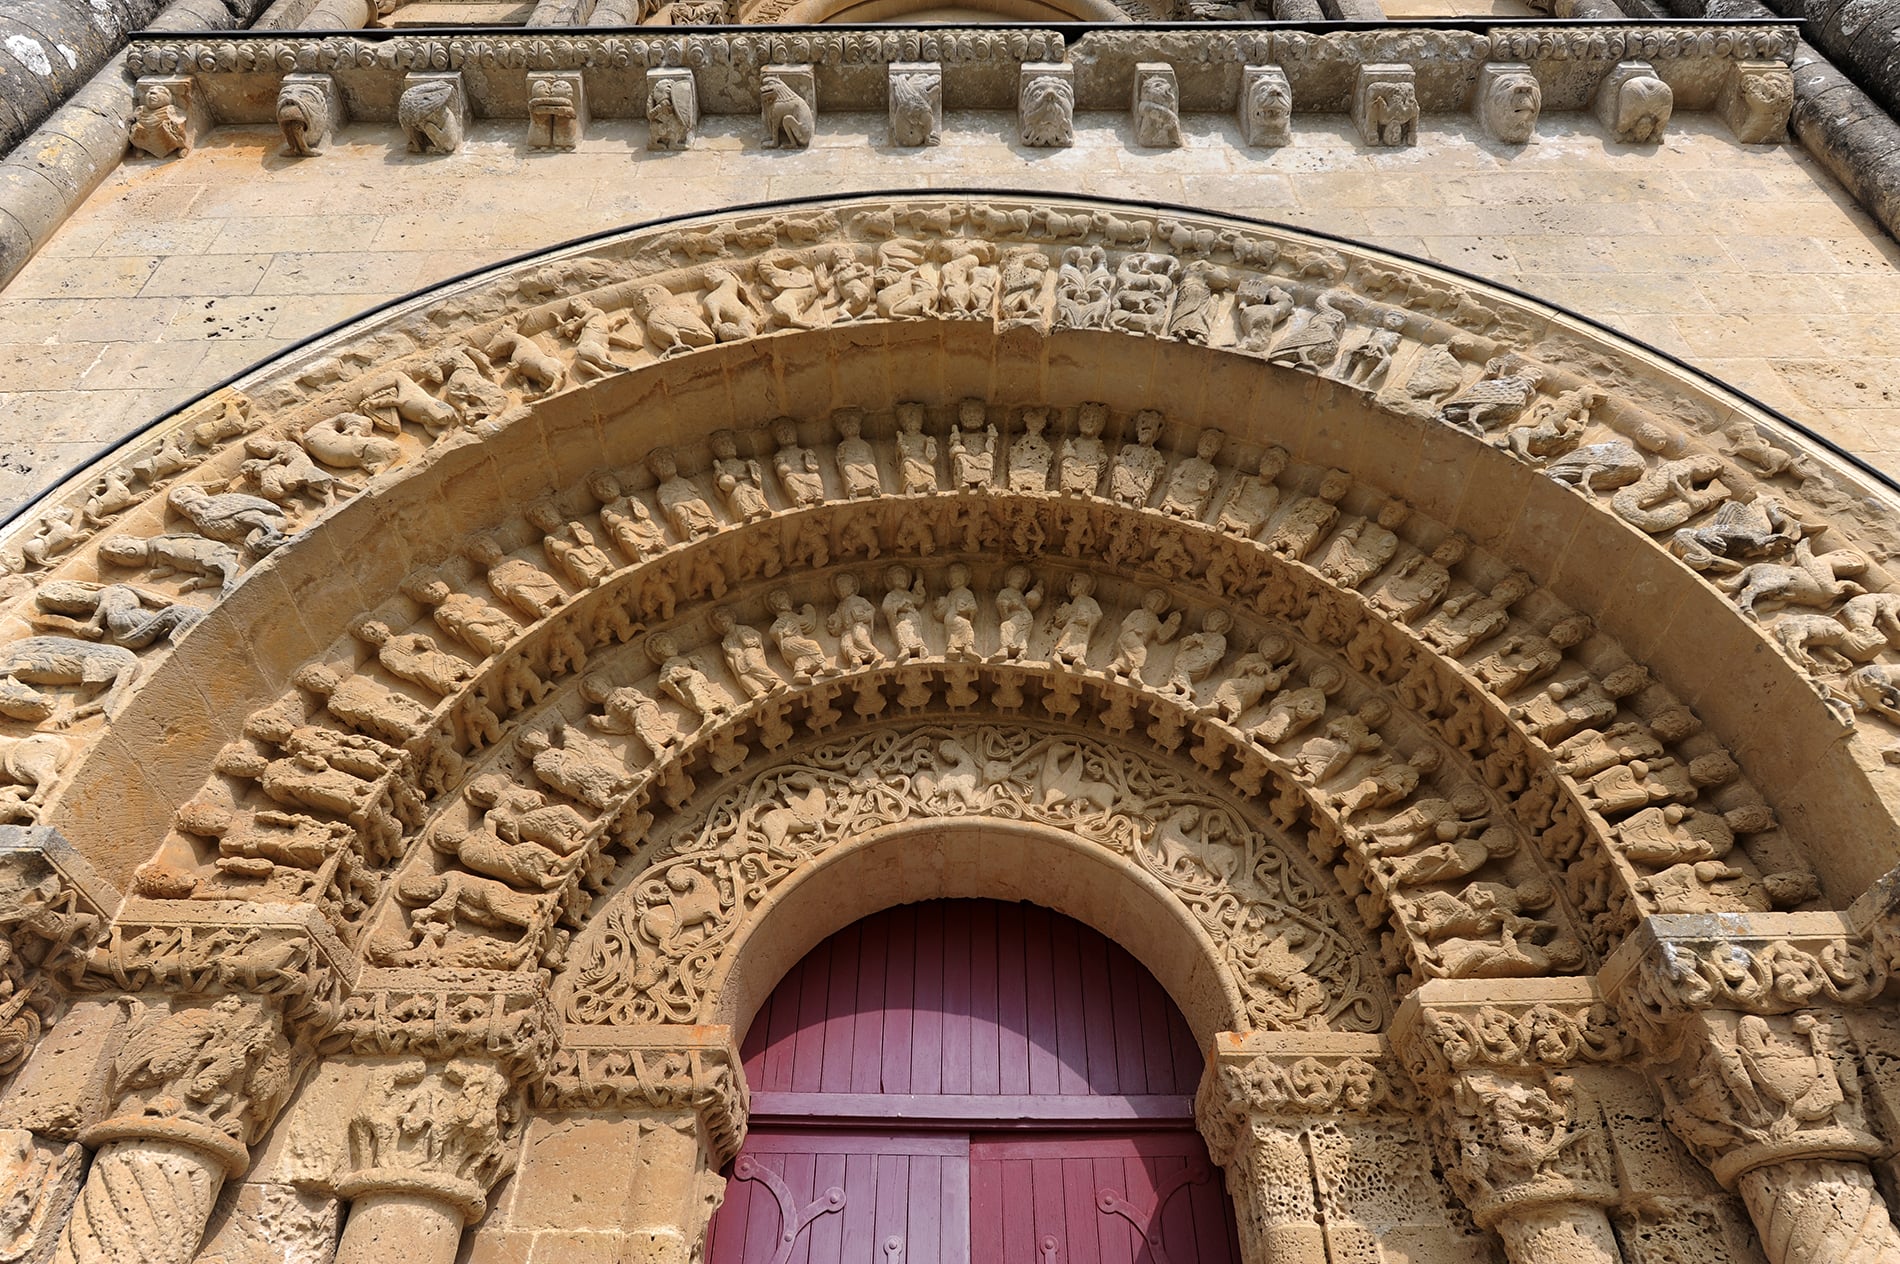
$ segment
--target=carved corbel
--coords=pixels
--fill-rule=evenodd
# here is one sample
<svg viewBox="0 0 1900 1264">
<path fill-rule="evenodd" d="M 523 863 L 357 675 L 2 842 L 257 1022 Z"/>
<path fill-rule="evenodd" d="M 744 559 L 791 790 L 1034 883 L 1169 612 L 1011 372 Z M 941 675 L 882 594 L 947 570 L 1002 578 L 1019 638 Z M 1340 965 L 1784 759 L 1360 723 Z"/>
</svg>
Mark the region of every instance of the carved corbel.
<svg viewBox="0 0 1900 1264">
<path fill-rule="evenodd" d="M 1352 100 L 1352 117 L 1364 143 L 1374 147 L 1408 147 L 1416 143 L 1419 107 L 1416 91 L 1416 72 L 1412 66 L 1400 63 L 1382 64 L 1359 65 Z"/>
<path fill-rule="evenodd" d="M 813 68 L 808 65 L 768 65 L 762 68 L 760 83 L 761 114 L 766 148 L 804 149 L 810 145 L 816 129 L 816 82 Z"/>
<path fill-rule="evenodd" d="M 1774 144 L 1786 142 L 1795 93 L 1793 76 L 1788 65 L 1782 61 L 1742 60 L 1734 63 L 1725 81 L 1719 102 L 1719 110 L 1739 144 Z"/>
<path fill-rule="evenodd" d="M 133 147 L 151 157 L 161 159 L 176 155 L 185 157 L 210 124 L 208 113 L 191 77 L 175 75 L 138 77 L 134 91 L 134 111 L 128 135 Z"/>
<path fill-rule="evenodd" d="M 1770 1264 L 1900 1259 L 1900 1239 L 1868 1163 L 1886 1148 L 1868 1126 L 1859 1070 L 1850 1054 L 1839 1000 L 1869 1000 L 1885 987 L 1885 963 L 1840 914 L 1783 914 L 1744 918 L 1650 917 L 1606 965 L 1601 978 L 1645 1046 L 1670 1127 L 1723 1186 L 1742 1195 Z M 1825 936 L 1816 920 L 1832 917 L 1837 935 Z M 1791 923 L 1777 937 L 1768 922 Z"/>
<path fill-rule="evenodd" d="M 1164 62 L 1144 62 L 1136 64 L 1131 106 L 1131 115 L 1137 145 L 1154 148 L 1178 147 L 1182 144 L 1179 89 L 1174 66 Z"/>
<path fill-rule="evenodd" d="M 1673 108 L 1673 93 L 1648 62 L 1631 60 L 1617 63 L 1599 84 L 1594 101 L 1595 112 L 1603 125 L 1619 143 L 1652 144 L 1661 141 Z"/>
<path fill-rule="evenodd" d="M 1542 90 L 1530 66 L 1525 63 L 1488 63 L 1480 68 L 1475 100 L 1475 110 L 1480 124 L 1488 135 L 1502 143 L 1520 145 L 1529 142 L 1534 136 L 1542 101 Z"/>
<path fill-rule="evenodd" d="M 537 1164 L 557 1165 L 568 1180 L 576 1144 L 598 1158 L 602 1172 L 633 1172 L 632 1184 L 600 1193 L 622 1204 L 618 1228 L 630 1258 L 672 1261 L 693 1258 L 726 1187 L 718 1170 L 736 1156 L 745 1136 L 749 1097 L 730 1027 L 654 1025 L 609 1028 L 569 1026 L 534 1095 L 540 1113 L 523 1144 L 523 1182 L 531 1181 Z M 604 1113 L 612 1127 L 596 1126 Z"/>
<path fill-rule="evenodd" d="M 1574 1068 L 1620 1061 L 1630 1045 L 1587 979 L 1503 981 L 1477 988 L 1465 983 L 1434 980 L 1412 994 L 1395 1018 L 1391 1036 L 1430 1110 L 1430 1130 L 1446 1178 L 1479 1224 L 1498 1233 L 1513 1264 L 1614 1264 L 1621 1259 L 1605 1208 L 1617 1199 L 1604 1120 L 1582 1077 L 1565 1073 Z"/>
<path fill-rule="evenodd" d="M 579 71 L 531 73 L 527 77 L 528 103 L 528 143 L 531 148 L 540 149 L 571 150 L 576 149 L 591 119 L 583 74 Z"/>
<path fill-rule="evenodd" d="M 455 152 L 465 133 L 470 114 L 468 99 L 461 71 L 447 72 L 413 72 L 405 75 L 403 91 L 398 103 L 398 121 L 405 135 L 409 152 L 447 154 Z"/>
<path fill-rule="evenodd" d="M 934 146 L 940 143 L 942 124 L 942 66 L 936 62 L 892 62 L 888 69 L 889 120 L 891 144 L 904 147 Z"/>
<path fill-rule="evenodd" d="M 679 150 L 689 146 L 698 126 L 699 110 L 696 82 L 690 69 L 679 67 L 649 69 L 647 75 L 646 116 L 649 128 L 647 148 L 658 150 Z"/>
<path fill-rule="evenodd" d="M 1236 108 L 1238 120 L 1245 143 L 1254 147 L 1281 147 L 1291 143 L 1292 91 L 1284 70 L 1277 65 L 1243 66 L 1241 86 Z"/>
<path fill-rule="evenodd" d="M 280 85 L 276 108 L 277 120 L 285 140 L 287 153 L 294 156 L 318 155 L 347 121 L 347 111 L 334 77 L 325 73 L 292 73 L 284 76 Z"/>
<path fill-rule="evenodd" d="M 1074 144 L 1075 73 L 1073 64 L 1049 62 L 1026 62 L 1020 67 L 1018 96 L 1020 135 L 1023 144 L 1032 147 L 1066 147 Z"/>
</svg>

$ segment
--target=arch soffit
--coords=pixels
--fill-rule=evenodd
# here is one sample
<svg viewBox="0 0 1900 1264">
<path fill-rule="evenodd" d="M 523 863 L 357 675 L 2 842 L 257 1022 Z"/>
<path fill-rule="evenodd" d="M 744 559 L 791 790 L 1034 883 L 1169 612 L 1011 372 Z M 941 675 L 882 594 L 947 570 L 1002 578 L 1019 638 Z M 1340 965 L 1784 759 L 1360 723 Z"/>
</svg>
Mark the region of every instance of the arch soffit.
<svg viewBox="0 0 1900 1264">
<path fill-rule="evenodd" d="M 1547 582 L 1559 597 L 1591 597 L 1588 576 L 1612 567 L 1565 565 L 1591 541 L 1651 608 L 1708 625 L 1692 659 L 1624 601 L 1581 600 L 1666 682 L 1688 690 L 1756 779 L 1778 776 L 1705 684 L 1710 661 L 1787 701 L 1788 728 L 1826 733 L 1868 673 L 1849 678 L 1830 712 L 1796 665 L 1804 656 L 1824 678 L 1827 646 L 1878 659 L 1835 600 L 1835 633 L 1807 628 L 1805 608 L 1773 625 L 1784 655 L 1662 548 L 1671 519 L 1692 525 L 1724 510 L 1717 489 L 1790 503 L 1870 558 L 1884 554 L 1885 516 L 1843 498 L 1869 490 L 1735 399 L 1533 306 L 1364 251 L 1235 222 L 1136 215 L 1131 209 L 938 199 L 843 204 L 623 235 L 466 282 L 266 367 L 55 493 L 47 513 L 16 528 L 35 602 L 16 602 L 15 615 L 48 612 L 47 585 L 78 575 L 121 577 L 94 552 L 100 539 L 192 534 L 195 520 L 163 486 L 250 487 L 295 464 L 278 435 L 304 434 L 305 465 L 345 485 L 280 491 L 276 525 L 309 529 L 249 568 L 173 652 L 160 646 L 109 725 L 81 722 L 64 742 L 92 741 L 47 810 L 89 850 L 86 785 L 130 777 L 167 722 L 195 748 L 236 735 L 237 718 L 392 586 L 396 571 L 439 556 L 470 529 L 502 526 L 496 509 L 579 483 L 591 463 L 633 464 L 651 437 L 684 439 L 709 410 L 742 426 L 810 401 L 887 404 L 920 392 L 944 404 L 965 394 L 1014 396 L 995 382 L 1035 381 L 1027 403 L 1128 392 L 1138 369 L 1201 383 L 1178 419 L 1225 423 L 1230 437 L 1351 471 L 1380 492 L 1400 493 Z M 373 460 L 310 433 L 376 393 L 390 397 L 390 458 L 360 490 L 337 470 Z M 1876 790 L 1857 774 L 1824 804 L 1804 802 L 1785 778 L 1768 795 L 1792 830 L 1809 837 L 1820 812 L 1878 812 Z M 582 378 L 588 338 L 624 312 L 638 344 L 605 352 L 635 369 L 565 392 L 535 378 L 545 358 L 561 383 Z M 202 672 L 220 623 L 270 647 L 276 629 L 299 651 L 214 681 Z M 761 267 L 833 271 L 845 319 L 819 320 L 820 295 L 762 279 Z M 1452 411 L 1481 431 L 1485 405 L 1510 413 L 1509 456 L 1435 420 Z M 940 376 L 929 393 L 906 390 L 919 346 L 931 348 Z M 442 342 L 480 346 L 459 397 Z M 1090 331 L 1089 291 L 1060 270 L 1064 250 L 1081 283 L 1099 276 L 1105 333 Z M 1609 497 L 1578 494 L 1545 477 L 1598 452 L 1580 480 Z M 1356 359 L 1344 335 L 1385 327 L 1397 344 Z M 732 344 L 678 356 L 694 329 L 688 315 Z M 429 445 L 444 407 L 461 423 L 487 407 L 490 416 Z M 1475 470 L 1504 488 L 1495 499 L 1454 491 Z M 737 328 L 719 328 L 721 291 L 739 294 Z M 1538 449 L 1569 428 L 1581 446 L 1548 459 Z M 986 305 L 979 320 L 941 320 L 975 295 Z M 1590 408 L 1578 402 L 1590 382 L 1623 392 Z M 1037 310 L 1009 307 L 1031 271 Z M 371 536 L 395 547 L 377 559 L 354 551 Z M 1885 576 L 1867 564 L 1857 582 L 1879 592 Z M 629 411 L 643 417 L 638 431 L 603 420 Z M 240 567 L 262 552 L 248 548 L 225 542 Z M 1699 417 L 1697 429 L 1667 423 L 1663 411 Z M 1320 333 L 1320 352 L 1298 344 L 1301 329 Z M 1111 356 L 1123 367 L 1108 378 L 1095 372 Z M 1456 473 L 1431 477 L 1442 456 Z M 1732 659 L 1708 650 L 1740 643 Z"/>
</svg>

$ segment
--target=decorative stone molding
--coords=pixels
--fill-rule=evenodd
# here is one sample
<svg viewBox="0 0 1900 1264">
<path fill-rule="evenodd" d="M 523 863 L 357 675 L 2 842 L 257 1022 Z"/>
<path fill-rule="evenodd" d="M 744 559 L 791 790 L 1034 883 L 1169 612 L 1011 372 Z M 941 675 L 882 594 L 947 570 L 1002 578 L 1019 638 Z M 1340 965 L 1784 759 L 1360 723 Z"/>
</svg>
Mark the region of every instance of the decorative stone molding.
<svg viewBox="0 0 1900 1264">
<path fill-rule="evenodd" d="M 904 147 L 920 147 L 940 144 L 942 128 L 942 65 L 935 62 L 893 62 L 888 70 L 890 139 L 892 144 Z"/>
<path fill-rule="evenodd" d="M 412 71 L 405 75 L 397 112 L 397 120 L 406 137 L 408 150 L 413 153 L 451 154 L 459 147 L 471 114 L 462 72 Z"/>
<path fill-rule="evenodd" d="M 1074 82 L 1074 67 L 1064 63 L 1037 62 L 1023 64 L 1019 73 L 1018 115 L 1022 143 L 1034 147 L 1065 147 L 1073 144 Z"/>
<path fill-rule="evenodd" d="M 193 79 L 187 75 L 145 75 L 138 78 L 134 86 L 134 110 L 129 136 L 132 146 L 148 156 L 159 159 L 187 155 L 210 124 L 210 119 Z"/>
<path fill-rule="evenodd" d="M 817 107 L 816 82 L 811 65 L 765 65 L 761 70 L 760 87 L 764 143 L 767 148 L 806 148 L 815 134 Z"/>
<path fill-rule="evenodd" d="M 1365 144 L 1375 147 L 1406 147 L 1415 143 L 1420 108 L 1416 90 L 1416 72 L 1412 66 L 1401 64 L 1369 64 L 1358 67 L 1352 101 L 1352 118 Z"/>
<path fill-rule="evenodd" d="M 1786 140 L 1794 103 L 1794 80 L 1788 65 L 1783 61 L 1752 60 L 1736 62 L 1724 84 L 1720 104 L 1721 113 L 1739 144 L 1776 144 Z"/>
<path fill-rule="evenodd" d="M 531 148 L 542 149 L 572 150 L 576 148 L 591 119 L 584 75 L 577 71 L 536 73 L 528 75 L 528 143 Z"/>
<path fill-rule="evenodd" d="M 1220 1032 L 1196 1097 L 1196 1120 L 1216 1163 L 1231 1165 L 1247 1146 L 1249 1130 L 1255 1120 L 1286 1121 L 1404 1112 L 1417 1106 L 1407 1083 L 1395 1074 L 1383 1042 L 1361 1036 L 1335 1035 L 1264 1039 L 1257 1033 Z"/>
<path fill-rule="evenodd" d="M 1482 127 L 1494 139 L 1507 144 L 1526 144 L 1534 137 L 1543 94 L 1532 68 L 1526 63 L 1493 62 L 1481 67 L 1474 102 L 1475 112 Z"/>
<path fill-rule="evenodd" d="M 683 149 L 690 144 L 699 124 L 698 94 L 693 73 L 684 67 L 653 68 L 647 72 L 646 117 L 649 127 L 648 148 L 666 150 Z"/>
<path fill-rule="evenodd" d="M 435 1063 L 461 1059 L 493 1062 L 518 1083 L 528 1083 L 543 1072 L 558 1040 L 545 978 L 531 973 L 477 970 L 368 968 L 357 980 L 334 1027 L 324 1036 L 324 1051 L 425 1059 Z"/>
<path fill-rule="evenodd" d="M 1291 143 L 1292 92 L 1284 70 L 1275 65 L 1249 66 L 1243 67 L 1241 88 L 1236 105 L 1236 115 L 1246 144 L 1257 147 L 1280 147 Z"/>
</svg>

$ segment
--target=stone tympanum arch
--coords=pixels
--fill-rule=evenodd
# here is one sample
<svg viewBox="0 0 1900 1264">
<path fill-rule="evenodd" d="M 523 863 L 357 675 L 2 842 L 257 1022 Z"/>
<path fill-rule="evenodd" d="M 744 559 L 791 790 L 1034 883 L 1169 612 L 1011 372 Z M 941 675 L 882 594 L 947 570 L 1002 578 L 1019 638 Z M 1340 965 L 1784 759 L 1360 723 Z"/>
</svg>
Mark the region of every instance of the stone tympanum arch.
<svg viewBox="0 0 1900 1264">
<path fill-rule="evenodd" d="M 1748 1160 L 1715 1167 L 1764 1225 L 1803 1216 L 1817 1190 L 1879 1208 L 1864 1162 L 1879 1144 L 1850 1092 L 1827 1121 L 1783 1122 L 1769 1090 L 1725 1100 L 1708 1067 L 1779 1057 L 1854 1083 L 1841 1024 L 1889 985 L 1875 877 L 1893 863 L 1891 731 L 1899 716 L 1890 494 L 1746 399 L 1537 302 L 1359 246 L 1232 219 L 1110 203 L 963 195 L 840 198 L 628 230 L 447 284 L 271 362 L 101 459 L 10 530 L 0 652 L 7 816 L 42 827 L 21 857 L 13 983 L 51 1013 L 72 997 L 140 993 L 154 1003 L 129 1040 L 248 1051 L 182 1098 L 136 1053 L 90 1074 L 99 1100 L 36 1133 L 105 1146 L 65 1250 L 90 1260 L 130 1214 L 112 1173 L 162 1159 L 192 1188 L 150 1258 L 186 1259 L 218 1185 L 273 1123 L 299 1050 L 327 1054 L 286 1129 L 317 1128 L 295 1180 L 353 1201 L 346 1257 L 411 1221 L 449 1245 L 508 1165 L 523 1112 L 642 1111 L 640 1172 L 660 1173 L 624 1226 L 686 1252 L 745 1116 L 726 1031 L 818 929 L 826 874 L 905 855 L 886 826 L 951 839 L 992 818 L 1176 911 L 1115 935 L 1183 929 L 1145 954 L 1215 1050 L 1201 1112 L 1260 1260 L 1317 1232 L 1318 1215 L 1268 1197 L 1307 1117 L 1391 1113 L 1416 1083 L 1447 1104 L 1432 1119 L 1453 1189 L 1519 1260 L 1606 1241 L 1619 1199 L 1588 1080 L 1651 1050 L 1672 1126 L 1699 1153 L 1744 1143 Z M 915 753 L 908 768 L 862 767 L 822 796 L 787 770 L 881 742 Z M 1250 890 L 1269 851 L 1339 926 L 1338 935 L 1281 933 L 1299 900 Z M 422 1153 L 378 1106 L 472 1100 Z M 1581 1138 L 1540 1159 L 1518 1155 L 1527 1118 Z M 1100 800 L 1150 805 L 1079 850 Z M 1028 764 L 972 748 L 994 741 L 1076 752 Z M 949 863 L 896 884 L 904 899 L 968 872 Z M 831 808 L 862 793 L 883 806 L 833 821 Z M 1102 775 L 1111 753 L 1155 792 Z M 1364 974 L 1342 986 L 1321 962 L 1351 959 Z M 1464 1162 L 1490 1147 L 1525 1169 Z"/>
</svg>

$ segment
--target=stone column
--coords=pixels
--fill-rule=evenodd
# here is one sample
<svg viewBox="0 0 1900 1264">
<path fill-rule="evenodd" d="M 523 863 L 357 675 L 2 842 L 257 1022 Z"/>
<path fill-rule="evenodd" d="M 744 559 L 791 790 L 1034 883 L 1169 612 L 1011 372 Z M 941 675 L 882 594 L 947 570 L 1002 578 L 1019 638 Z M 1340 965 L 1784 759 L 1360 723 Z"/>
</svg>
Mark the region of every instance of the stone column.
<svg viewBox="0 0 1900 1264">
<path fill-rule="evenodd" d="M 1196 1117 L 1212 1158 L 1225 1169 L 1227 1189 L 1234 1200 L 1243 1258 L 1250 1264 L 1326 1264 L 1333 1256 L 1321 1207 L 1321 1184 L 1305 1134 L 1312 1123 L 1341 1115 L 1362 1116 L 1395 1108 L 1391 1081 L 1380 1064 L 1380 1041 L 1303 1033 L 1222 1033 L 1197 1095 Z"/>
<path fill-rule="evenodd" d="M 292 1084 L 292 1051 L 284 1033 L 281 1008 L 274 999 L 227 995 L 212 1001 L 182 999 L 149 1007 L 132 1021 L 112 1065 L 113 1114 L 81 1132 L 80 1140 L 97 1152 L 53 1257 L 57 1264 L 187 1264 L 194 1256 L 224 1179 L 241 1174 L 248 1163 L 249 1146 L 276 1115 Z"/>
<path fill-rule="evenodd" d="M 508 1170 L 521 1116 L 518 1096 L 500 1067 L 491 1061 L 465 1057 L 442 1061 L 402 1056 L 366 1064 L 347 1081 L 359 1091 L 346 1126 L 347 1162 L 334 1183 L 335 1193 L 350 1201 L 336 1264 L 377 1264 L 398 1258 L 405 1264 L 454 1264 L 464 1227 L 483 1217 L 489 1188 Z"/>
<path fill-rule="evenodd" d="M 1704 916 L 1651 916 L 1603 968 L 1604 982 L 1646 1047 L 1671 1129 L 1724 1187 L 1741 1194 L 1770 1264 L 1893 1264 L 1900 1259 L 1900 1239 L 1867 1162 L 1886 1148 L 1867 1126 L 1858 1069 L 1845 1049 L 1843 1007 L 1877 999 L 1888 979 L 1887 964 L 1874 916 L 1857 916 L 1861 926 L 1838 912 Z"/>
<path fill-rule="evenodd" d="M 1479 1224 L 1497 1233 L 1512 1264 L 1619 1264 L 1622 1258 L 1605 1208 L 1619 1197 L 1602 1112 L 1571 1068 L 1616 1062 L 1631 1046 L 1588 979 L 1468 981 L 1432 980 L 1410 995 L 1396 1017 L 1390 1034 L 1426 1104 L 1435 1148 L 1448 1182 Z"/>
</svg>

